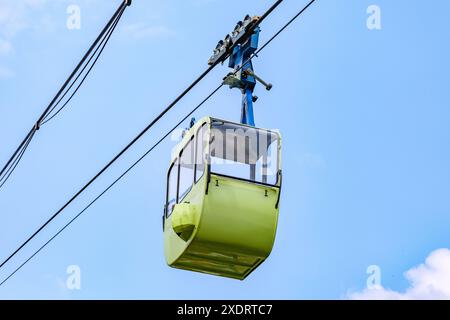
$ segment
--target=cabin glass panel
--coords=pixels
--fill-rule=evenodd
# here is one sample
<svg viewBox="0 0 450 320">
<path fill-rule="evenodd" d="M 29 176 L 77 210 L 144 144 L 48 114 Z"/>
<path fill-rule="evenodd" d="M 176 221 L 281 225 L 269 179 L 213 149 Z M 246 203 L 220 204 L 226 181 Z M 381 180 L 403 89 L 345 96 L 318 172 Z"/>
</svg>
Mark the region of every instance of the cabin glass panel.
<svg viewBox="0 0 450 320">
<path fill-rule="evenodd" d="M 258 129 L 217 120 L 212 122 L 210 145 L 210 156 L 211 172 L 221 175 L 229 176 L 254 182 L 275 185 L 277 184 L 278 168 L 279 137 L 277 133 L 266 130 Z"/>
</svg>

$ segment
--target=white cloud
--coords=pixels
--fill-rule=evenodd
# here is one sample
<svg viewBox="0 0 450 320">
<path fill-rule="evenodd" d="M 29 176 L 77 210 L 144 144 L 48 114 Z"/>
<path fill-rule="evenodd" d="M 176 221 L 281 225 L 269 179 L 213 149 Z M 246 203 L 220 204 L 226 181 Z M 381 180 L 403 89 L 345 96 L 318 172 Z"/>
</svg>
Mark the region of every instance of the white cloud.
<svg viewBox="0 0 450 320">
<path fill-rule="evenodd" d="M 138 23 L 133 24 L 129 24 L 124 26 L 121 31 L 126 36 L 138 40 L 146 38 L 156 38 L 172 36 L 175 33 L 166 26 L 149 26 Z"/>
<path fill-rule="evenodd" d="M 406 271 L 405 276 L 410 283 L 410 287 L 406 291 L 402 293 L 383 288 L 371 289 L 367 289 L 363 291 L 349 294 L 349 299 L 359 299 L 370 300 L 374 299 L 399 300 L 417 300 L 440 299 L 450 299 L 450 249 L 440 249 L 433 252 L 426 258 L 425 263 Z"/>
</svg>

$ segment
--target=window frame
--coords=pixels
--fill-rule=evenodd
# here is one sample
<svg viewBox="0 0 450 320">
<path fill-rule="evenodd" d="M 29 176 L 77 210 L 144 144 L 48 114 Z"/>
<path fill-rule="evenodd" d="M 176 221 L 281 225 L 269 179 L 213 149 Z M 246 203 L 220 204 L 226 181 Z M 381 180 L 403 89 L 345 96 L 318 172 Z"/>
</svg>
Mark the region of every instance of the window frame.
<svg viewBox="0 0 450 320">
<path fill-rule="evenodd" d="M 198 183 L 205 174 L 205 170 L 206 170 L 208 164 L 206 159 L 203 159 L 203 168 L 202 173 L 198 179 L 197 178 L 197 168 L 198 160 L 197 162 L 198 151 L 197 147 L 198 149 L 199 143 L 198 145 L 199 134 L 202 129 L 206 129 L 205 132 L 207 135 L 208 131 L 208 123 L 204 122 L 197 130 L 195 134 L 195 156 L 194 177 L 194 185 Z M 205 148 L 203 148 L 203 141 L 201 142 L 202 152 L 202 158 L 206 152 L 209 141 L 205 144 Z"/>
<path fill-rule="evenodd" d="M 189 188 L 185 191 L 184 195 L 180 199 L 180 189 L 179 191 L 180 186 L 181 166 L 181 161 L 183 153 L 192 141 L 196 142 L 195 141 L 195 135 L 193 135 L 181 150 L 178 156 L 179 161 L 178 162 L 178 173 L 177 194 L 177 203 L 178 203 L 183 200 L 186 196 L 192 189 L 194 184 L 195 178 L 195 163 L 192 169 L 193 171 L 192 180 Z M 195 151 L 195 143 L 193 145 L 194 149 L 194 153 Z"/>
<path fill-rule="evenodd" d="M 170 178 L 171 172 L 176 166 L 177 172 L 176 183 L 175 200 L 175 204 L 179 203 L 178 202 L 179 174 L 179 168 L 178 155 L 173 161 L 170 166 L 167 175 L 166 197 L 165 212 L 166 220 L 172 214 L 172 210 L 169 215 L 169 198 Z"/>
</svg>

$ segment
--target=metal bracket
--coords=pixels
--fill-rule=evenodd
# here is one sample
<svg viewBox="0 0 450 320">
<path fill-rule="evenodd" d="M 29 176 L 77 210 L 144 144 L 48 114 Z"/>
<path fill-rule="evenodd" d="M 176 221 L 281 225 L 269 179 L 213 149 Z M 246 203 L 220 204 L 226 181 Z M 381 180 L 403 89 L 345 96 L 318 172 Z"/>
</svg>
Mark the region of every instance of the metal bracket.
<svg viewBox="0 0 450 320">
<path fill-rule="evenodd" d="M 223 79 L 223 83 L 224 85 L 228 85 L 231 88 L 229 89 L 238 88 L 242 89 L 245 85 L 244 82 L 237 77 L 234 73 L 230 73 L 224 78 Z"/>
<path fill-rule="evenodd" d="M 268 91 L 270 91 L 272 89 L 273 85 L 270 83 L 265 82 L 263 79 L 258 76 L 250 69 L 246 69 L 244 72 L 245 75 L 254 77 L 257 81 L 261 83 L 266 89 Z"/>
<path fill-rule="evenodd" d="M 213 54 L 208 61 L 208 65 L 213 65 L 218 62 L 224 62 L 229 56 L 231 52 L 229 51 L 233 45 L 240 44 L 244 44 L 248 40 L 247 36 L 257 28 L 257 24 L 261 17 L 257 16 L 252 17 L 248 15 L 246 15 L 243 21 L 238 21 L 232 33 L 227 35 L 224 39 L 218 42 L 215 49 L 213 50 Z"/>
</svg>

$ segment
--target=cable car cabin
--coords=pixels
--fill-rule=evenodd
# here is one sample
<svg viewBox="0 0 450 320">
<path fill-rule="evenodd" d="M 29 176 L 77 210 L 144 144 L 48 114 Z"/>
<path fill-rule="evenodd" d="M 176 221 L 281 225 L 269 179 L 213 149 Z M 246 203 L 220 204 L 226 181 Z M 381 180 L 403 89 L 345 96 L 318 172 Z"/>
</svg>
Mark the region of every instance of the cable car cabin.
<svg viewBox="0 0 450 320">
<path fill-rule="evenodd" d="M 167 192 L 164 218 L 164 247 L 166 262 L 172 267 L 243 280 L 268 257 L 272 249 L 276 232 L 279 209 L 281 178 L 280 135 L 275 132 L 207 117 L 195 124 L 185 135 L 175 150 L 167 177 Z"/>
</svg>

